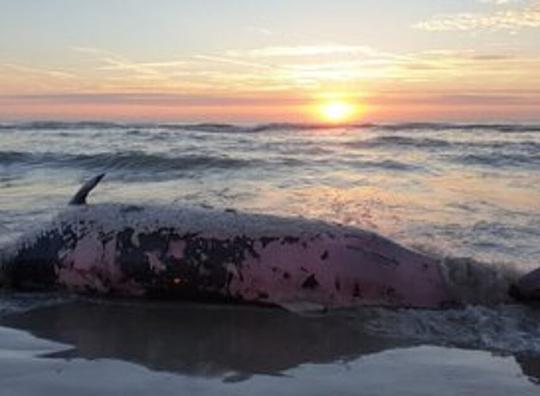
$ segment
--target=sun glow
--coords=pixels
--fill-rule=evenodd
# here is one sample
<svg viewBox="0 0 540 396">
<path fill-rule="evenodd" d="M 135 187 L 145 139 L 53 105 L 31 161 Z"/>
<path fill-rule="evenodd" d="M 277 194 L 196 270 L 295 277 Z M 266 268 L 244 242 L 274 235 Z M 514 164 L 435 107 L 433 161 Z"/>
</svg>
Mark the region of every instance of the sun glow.
<svg viewBox="0 0 540 396">
<path fill-rule="evenodd" d="M 333 101 L 326 103 L 322 104 L 319 109 L 319 114 L 323 120 L 327 122 L 338 123 L 342 123 L 350 120 L 357 111 L 357 108 L 353 104 L 341 101 Z"/>
</svg>

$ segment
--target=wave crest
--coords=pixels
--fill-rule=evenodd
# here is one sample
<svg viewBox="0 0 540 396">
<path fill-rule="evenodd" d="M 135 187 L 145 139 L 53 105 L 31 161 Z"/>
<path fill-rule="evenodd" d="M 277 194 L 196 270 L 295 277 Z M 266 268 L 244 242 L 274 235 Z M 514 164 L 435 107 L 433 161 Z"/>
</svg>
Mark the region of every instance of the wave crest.
<svg viewBox="0 0 540 396">
<path fill-rule="evenodd" d="M 468 131 L 487 130 L 510 133 L 535 132 L 540 132 L 540 124 L 517 124 L 463 123 L 423 123 L 425 122 L 388 124 L 380 123 L 369 123 L 338 125 L 333 125 L 317 123 L 267 123 L 251 125 L 244 125 L 221 123 L 132 123 L 89 121 L 70 122 L 66 121 L 33 121 L 29 122 L 0 123 L 0 130 L 63 130 L 90 129 L 94 130 L 115 129 L 135 129 L 140 128 L 182 130 L 223 133 L 240 133 L 278 131 L 293 131 L 340 128 L 369 129 L 376 129 L 394 131 L 411 131 L 415 130 L 424 131 L 431 130 L 435 131 L 452 130 Z"/>
<path fill-rule="evenodd" d="M 118 170 L 122 169 L 131 170 L 145 170 L 163 172 L 174 170 L 197 170 L 212 168 L 235 169 L 253 166 L 256 160 L 246 160 L 221 156 L 199 155 L 168 156 L 160 154 L 153 154 L 137 151 L 130 151 L 111 153 L 81 154 L 58 153 L 50 152 L 40 153 L 9 151 L 0 153 L 0 164 L 4 165 L 19 164 L 35 166 L 73 167 L 94 170 Z"/>
</svg>

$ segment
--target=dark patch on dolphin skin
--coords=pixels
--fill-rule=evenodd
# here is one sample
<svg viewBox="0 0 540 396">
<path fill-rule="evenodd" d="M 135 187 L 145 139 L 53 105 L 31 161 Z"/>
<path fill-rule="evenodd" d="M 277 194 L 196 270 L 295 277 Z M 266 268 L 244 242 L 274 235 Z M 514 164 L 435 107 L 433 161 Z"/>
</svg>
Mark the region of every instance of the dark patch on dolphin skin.
<svg viewBox="0 0 540 396">
<path fill-rule="evenodd" d="M 262 237 L 259 239 L 264 249 L 268 244 L 275 241 L 279 239 L 276 237 Z"/>
<path fill-rule="evenodd" d="M 302 288 L 307 289 L 314 289 L 318 287 L 319 286 L 319 282 L 316 279 L 315 275 L 313 274 L 308 277 L 305 280 L 302 285 Z"/>
<path fill-rule="evenodd" d="M 324 261 L 328 259 L 329 255 L 328 251 L 326 249 L 323 254 L 322 254 L 320 258 Z"/>
<path fill-rule="evenodd" d="M 285 244 L 294 244 L 300 241 L 300 237 L 286 236 L 282 238 L 282 245 Z"/>
<path fill-rule="evenodd" d="M 107 243 L 114 239 L 114 234 L 109 232 L 110 233 L 106 233 L 102 231 L 99 231 L 98 234 L 99 241 L 100 241 L 103 247 L 104 251 Z"/>
<path fill-rule="evenodd" d="M 265 292 L 259 292 L 258 294 L 258 298 L 261 299 L 267 299 L 269 298 L 269 294 Z"/>
<path fill-rule="evenodd" d="M 399 261 L 392 257 L 388 257 L 379 253 L 364 249 L 364 248 L 348 245 L 344 246 L 348 249 L 357 251 L 362 253 L 367 256 L 371 256 L 380 260 L 386 265 L 393 266 L 395 267 L 399 265 Z"/>
<path fill-rule="evenodd" d="M 355 282 L 353 292 L 353 297 L 357 298 L 360 297 L 361 297 L 361 291 L 359 286 L 357 282 L 356 284 Z"/>
<path fill-rule="evenodd" d="M 132 228 L 127 228 L 117 234 L 117 251 L 119 252 L 118 259 L 121 270 L 124 276 L 134 280 L 138 283 L 144 285 L 153 279 L 155 274 L 151 268 L 147 257 L 145 253 L 150 252 L 154 252 L 162 254 L 166 252 L 168 247 L 168 241 L 161 236 L 159 231 L 149 234 L 137 234 L 139 246 L 135 246 L 131 240 L 136 231 Z"/>
<path fill-rule="evenodd" d="M 283 274 L 283 278 L 286 279 L 290 279 L 290 274 L 288 272 L 284 272 Z"/>
<path fill-rule="evenodd" d="M 59 251 L 64 250 L 72 249 L 76 241 L 76 235 L 68 225 L 59 231 L 55 229 L 43 232 L 32 244 L 22 247 L 16 254 L 12 261 L 4 265 L 3 271 L 7 282 L 10 286 L 16 289 L 27 290 L 43 290 L 55 288 L 57 279 L 55 268 L 59 262 Z"/>
<path fill-rule="evenodd" d="M 336 279 L 335 282 L 335 288 L 338 292 L 341 288 L 341 285 L 339 279 Z"/>
<path fill-rule="evenodd" d="M 391 298 L 397 298 L 396 291 L 393 287 L 389 287 L 385 289 L 385 295 Z"/>
<path fill-rule="evenodd" d="M 343 235 L 347 238 L 351 238 L 363 240 L 365 239 L 365 237 L 357 234 L 349 233 L 347 233 Z"/>
<path fill-rule="evenodd" d="M 332 239 L 335 239 L 336 238 L 334 234 L 333 233 L 328 231 L 327 233 L 326 231 L 326 235 Z"/>
<path fill-rule="evenodd" d="M 192 233 L 180 235 L 173 229 L 164 228 L 148 233 L 137 233 L 138 243 L 136 247 L 132 242 L 132 238 L 135 231 L 131 228 L 127 228 L 117 235 L 119 255 L 118 259 L 123 275 L 144 287 L 148 296 L 152 297 L 177 298 L 208 301 L 232 299 L 239 300 L 236 296 L 229 295 L 228 289 L 233 277 L 228 268 L 232 264 L 238 271 L 240 281 L 242 280 L 241 271 L 244 262 L 248 257 L 259 258 L 259 254 L 254 250 L 254 240 L 244 236 L 221 240 L 222 239 L 200 237 L 197 233 Z M 185 245 L 182 258 L 178 258 L 168 255 L 168 248 L 171 241 L 183 241 Z M 153 253 L 165 268 L 158 271 L 154 270 L 150 264 L 147 253 Z"/>
</svg>

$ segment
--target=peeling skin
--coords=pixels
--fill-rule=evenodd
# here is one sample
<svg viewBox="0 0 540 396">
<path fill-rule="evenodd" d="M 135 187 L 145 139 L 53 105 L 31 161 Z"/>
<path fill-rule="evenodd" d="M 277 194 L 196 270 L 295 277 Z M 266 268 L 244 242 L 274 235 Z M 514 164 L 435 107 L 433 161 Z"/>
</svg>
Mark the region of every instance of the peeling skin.
<svg viewBox="0 0 540 396">
<path fill-rule="evenodd" d="M 249 299 L 256 299 L 259 292 L 263 291 L 269 295 L 267 301 L 280 305 L 298 301 L 308 301 L 328 307 L 349 307 L 363 305 L 419 307 L 436 307 L 450 301 L 448 290 L 436 262 L 382 238 L 370 235 L 368 239 L 351 238 L 343 235 L 332 238 L 322 235 L 306 243 L 307 247 L 303 247 L 301 242 L 284 246 L 279 241 L 268 244 L 264 247 L 258 245 L 259 259 L 248 259 L 243 266 L 244 280 L 234 279 L 231 285 L 231 291 Z M 385 248 L 385 253 L 394 257 L 399 263 L 389 266 L 387 257 L 377 250 Z M 322 259 L 324 251 L 328 252 L 329 259 Z M 350 244 L 355 244 L 356 249 L 350 249 Z"/>
<path fill-rule="evenodd" d="M 71 208 L 58 215 L 52 222 L 36 233 L 23 237 L 15 246 L 5 274 L 14 286 L 22 289 L 33 286 L 62 288 L 77 292 L 100 294 L 240 302 L 288 306 L 298 302 L 315 304 L 325 307 L 347 307 L 366 305 L 437 308 L 451 300 L 438 263 L 427 257 L 407 249 L 371 232 L 322 222 L 192 207 L 139 207 L 133 211 L 129 205 L 103 204 Z"/>
<path fill-rule="evenodd" d="M 148 252 L 150 253 L 145 253 L 151 270 L 155 273 L 166 271 L 167 267 L 163 262 L 158 258 L 159 252 Z"/>
</svg>

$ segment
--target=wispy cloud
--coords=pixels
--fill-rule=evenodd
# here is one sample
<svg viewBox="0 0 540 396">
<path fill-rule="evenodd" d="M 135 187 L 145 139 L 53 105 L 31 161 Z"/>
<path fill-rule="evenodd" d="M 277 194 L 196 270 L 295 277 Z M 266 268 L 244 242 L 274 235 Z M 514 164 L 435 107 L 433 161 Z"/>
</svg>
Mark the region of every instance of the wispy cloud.
<svg viewBox="0 0 540 396">
<path fill-rule="evenodd" d="M 362 54 L 371 54 L 375 51 L 367 46 L 342 45 L 338 44 L 322 44 L 324 45 L 301 46 L 275 46 L 259 48 L 245 51 L 237 51 L 233 50 L 227 51 L 228 56 L 257 57 L 263 58 L 282 57 L 303 57 L 310 56 L 333 55 L 340 55 L 347 54 L 351 55 Z"/>
<path fill-rule="evenodd" d="M 71 90 L 79 89 L 81 85 L 77 74 L 61 68 L 41 67 L 30 66 L 26 64 L 5 62 L 0 64 L 0 92 L 7 93 L 13 92 L 26 93 L 46 91 L 63 92 Z"/>
<path fill-rule="evenodd" d="M 91 55 L 93 60 L 102 64 L 97 67 L 98 70 L 124 72 L 134 72 L 143 75 L 157 77 L 155 78 L 165 77 L 163 71 L 172 69 L 177 70 L 186 66 L 189 63 L 185 60 L 176 59 L 161 61 L 147 61 L 139 62 L 130 60 L 125 57 L 111 51 L 89 47 L 74 46 L 70 48 L 74 51 Z"/>
<path fill-rule="evenodd" d="M 173 68 L 175 69 L 180 68 L 186 66 L 187 62 L 182 60 L 172 60 L 160 62 L 130 62 L 120 61 L 116 59 L 108 58 L 103 58 L 104 61 L 110 65 L 103 66 L 99 69 L 106 70 L 133 70 L 145 73 L 153 74 L 157 74 L 157 69 L 169 69 Z"/>
<path fill-rule="evenodd" d="M 251 26 L 247 26 L 246 29 L 251 32 L 252 32 L 265 36 L 271 36 L 275 35 L 275 32 L 273 30 L 263 27 Z"/>
<path fill-rule="evenodd" d="M 65 71 L 61 70 L 53 69 L 43 69 L 19 64 L 11 63 L 1 63 L 0 67 L 14 71 L 27 74 L 32 74 L 42 76 L 44 75 L 47 76 L 64 79 L 72 79 L 76 77 L 73 73 L 69 73 Z"/>
<path fill-rule="evenodd" d="M 401 85 L 426 83 L 449 84 L 459 77 L 461 83 L 475 84 L 479 80 L 482 84 L 491 79 L 493 84 L 502 84 L 511 77 L 514 86 L 539 77 L 540 59 L 531 56 L 519 57 L 511 54 L 470 51 L 451 51 L 445 50 L 404 53 L 389 53 L 361 45 L 334 44 L 317 46 L 282 46 L 255 48 L 246 50 L 227 50 L 222 53 L 189 55 L 172 59 L 147 59 L 135 61 L 110 51 L 83 47 L 77 47 L 76 51 L 91 55 L 84 69 L 72 70 L 36 69 L 20 65 L 3 65 L 6 71 L 0 80 L 0 86 L 8 87 L 13 85 L 10 74 L 17 74 L 17 84 L 27 86 L 26 92 L 33 90 L 37 93 L 65 92 L 70 89 L 81 89 L 85 92 L 125 92 L 142 93 L 155 92 L 193 94 L 210 93 L 234 93 L 241 94 L 259 92 L 331 90 L 335 88 L 350 90 L 356 87 L 374 87 L 388 83 Z M 41 85 L 30 83 L 24 83 L 28 76 L 35 76 L 34 80 L 40 80 Z"/>
<path fill-rule="evenodd" d="M 540 27 L 540 6 L 537 5 L 520 9 L 511 9 L 499 10 L 489 13 L 460 13 L 436 16 L 431 19 L 417 23 L 413 27 L 417 29 L 428 31 L 499 31 L 503 30 L 510 31 L 516 31 L 529 28 L 536 28 Z"/>
<path fill-rule="evenodd" d="M 193 56 L 194 59 L 206 61 L 218 63 L 222 63 L 239 66 L 254 68 L 260 69 L 264 69 L 273 68 L 273 66 L 260 63 L 256 63 L 228 57 L 224 56 L 208 55 L 197 55 Z"/>
<path fill-rule="evenodd" d="M 103 112 L 121 109 L 137 114 L 136 108 L 148 114 L 166 110 L 172 115 L 182 110 L 187 116 L 194 109 L 204 115 L 203 107 L 223 115 L 222 107 L 235 108 L 241 113 L 246 107 L 299 106 L 327 95 L 338 94 L 351 98 L 365 100 L 375 106 L 418 107 L 463 105 L 468 106 L 517 107 L 521 105 L 529 109 L 538 103 L 539 95 L 526 91 L 532 86 L 540 86 L 540 56 L 506 51 L 497 52 L 466 50 L 441 50 L 398 52 L 386 52 L 364 45 L 342 44 L 258 47 L 248 49 L 232 49 L 213 52 L 178 55 L 173 54 L 169 59 L 147 57 L 134 60 L 113 51 L 84 47 L 71 48 L 80 54 L 83 62 L 69 67 L 57 68 L 53 64 L 39 68 L 16 64 L 0 64 L 0 91 L 3 95 L 3 103 L 33 106 L 37 109 L 47 105 L 63 108 L 68 106 L 94 109 L 97 105 Z"/>
<path fill-rule="evenodd" d="M 521 2 L 523 0 L 478 0 L 479 2 L 484 3 L 499 5 L 503 5 L 508 4 Z"/>
</svg>

